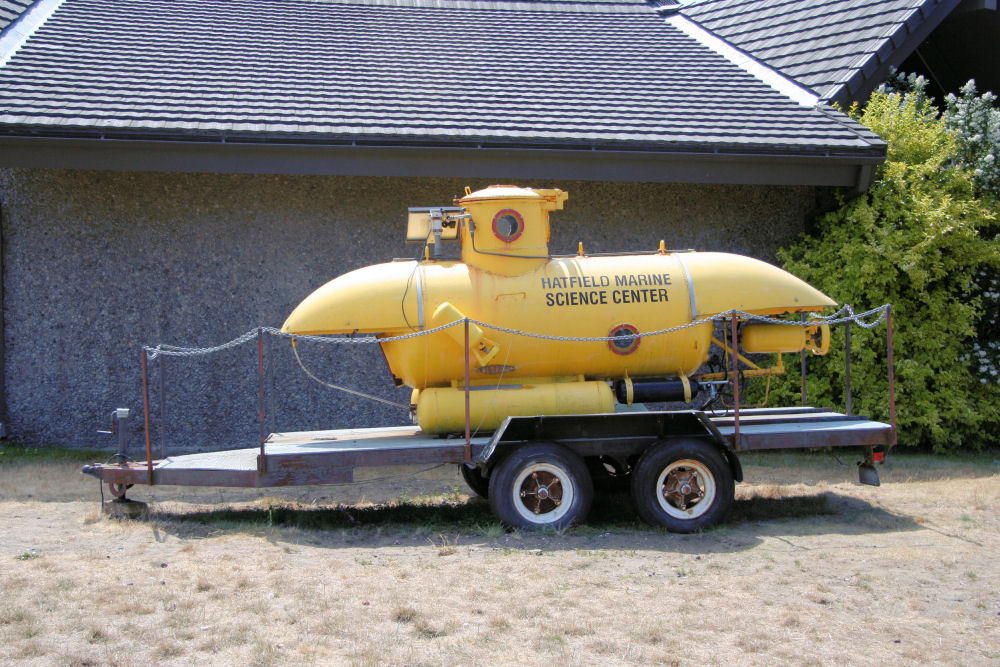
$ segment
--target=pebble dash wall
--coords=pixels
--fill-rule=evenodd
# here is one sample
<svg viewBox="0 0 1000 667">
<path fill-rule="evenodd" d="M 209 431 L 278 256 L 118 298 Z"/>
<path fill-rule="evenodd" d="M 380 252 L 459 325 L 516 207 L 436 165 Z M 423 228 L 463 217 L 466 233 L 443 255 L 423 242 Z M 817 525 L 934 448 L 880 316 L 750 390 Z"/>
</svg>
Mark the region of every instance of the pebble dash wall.
<svg viewBox="0 0 1000 667">
<path fill-rule="evenodd" d="M 212 346 L 228 341 L 259 325 L 278 327 L 299 301 L 325 281 L 357 267 L 417 254 L 417 247 L 404 244 L 406 207 L 447 205 L 469 185 L 474 189 L 490 184 L 488 180 L 253 175 L 10 169 L 0 171 L 3 255 L 5 421 L 9 437 L 39 444 L 113 448 L 113 442 L 94 431 L 107 427 L 109 411 L 118 406 L 141 410 L 140 351 L 142 345 Z M 662 238 L 670 248 L 734 251 L 770 260 L 776 247 L 801 232 L 818 194 L 815 188 L 583 182 L 519 182 L 530 187 L 559 187 L 571 193 L 565 209 L 553 215 L 553 252 L 575 252 L 579 240 L 589 252 L 654 249 Z M 258 438 L 257 345 L 253 343 L 217 354 L 193 359 L 161 358 L 150 364 L 153 453 L 255 446 Z M 268 431 L 372 426 L 409 423 L 404 410 L 334 392 L 308 379 L 297 366 L 285 341 L 266 338 Z M 318 377 L 402 403 L 408 402 L 409 390 L 394 388 L 378 347 L 302 345 L 300 355 Z M 135 458 L 144 458 L 142 436 L 137 432 L 131 440 Z"/>
</svg>

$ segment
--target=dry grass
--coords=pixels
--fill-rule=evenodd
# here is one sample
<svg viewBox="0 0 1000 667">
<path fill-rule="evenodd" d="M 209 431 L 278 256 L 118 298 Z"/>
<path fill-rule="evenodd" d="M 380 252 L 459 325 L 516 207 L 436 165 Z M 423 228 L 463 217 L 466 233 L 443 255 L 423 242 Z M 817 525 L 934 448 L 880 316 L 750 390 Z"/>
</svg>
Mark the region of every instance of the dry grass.
<svg viewBox="0 0 1000 667">
<path fill-rule="evenodd" d="M 59 462 L 0 467 L 0 664 L 52 665 L 181 664 L 568 664 L 842 664 L 927 663 L 986 665 L 1000 660 L 1000 466 L 985 462 L 898 457 L 881 470 L 884 484 L 878 490 L 854 484 L 854 470 L 827 457 L 748 459 L 733 520 L 703 534 L 682 537 L 644 528 L 630 517 L 620 497 L 600 497 L 593 524 L 561 534 L 504 533 L 491 521 L 482 501 L 470 499 L 453 469 L 373 487 L 314 488 L 274 493 L 267 499 L 237 490 L 134 489 L 131 496 L 153 502 L 148 522 L 113 521 L 99 515 L 97 482 L 79 475 L 76 465 Z M 299 527 L 314 520 L 326 511 L 326 531 Z M 245 513 L 214 514 L 228 506 Z"/>
</svg>

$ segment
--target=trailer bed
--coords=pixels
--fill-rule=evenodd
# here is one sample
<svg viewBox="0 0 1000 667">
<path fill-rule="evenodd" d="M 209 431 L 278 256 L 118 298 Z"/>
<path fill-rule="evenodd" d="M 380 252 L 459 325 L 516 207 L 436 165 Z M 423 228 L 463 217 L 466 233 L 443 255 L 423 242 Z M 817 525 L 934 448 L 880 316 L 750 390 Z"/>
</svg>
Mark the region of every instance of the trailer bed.
<svg viewBox="0 0 1000 667">
<path fill-rule="evenodd" d="M 83 471 L 111 484 L 143 484 L 191 486 L 264 487 L 353 483 L 355 468 L 401 465 L 459 464 L 466 461 L 465 439 L 424 434 L 415 426 L 392 427 L 273 433 L 264 441 L 264 446 L 173 456 L 151 462 L 106 463 L 84 466 Z M 838 446 L 878 446 L 891 444 L 895 435 L 890 425 L 822 408 L 800 407 L 740 410 L 738 439 L 734 413 L 695 412 L 701 422 L 737 452 L 782 448 L 804 448 Z M 673 412 L 641 412 L 554 418 L 559 420 L 604 421 L 621 435 L 635 430 L 627 422 L 650 424 L 660 418 L 693 411 Z M 491 453 L 502 438 L 500 433 L 470 439 L 471 460 L 475 460 L 484 452 Z M 608 439 L 607 434 L 590 433 L 596 447 Z M 587 438 L 573 437 L 575 446 Z M 654 427 L 641 427 L 639 431 L 653 432 Z"/>
<path fill-rule="evenodd" d="M 272 433 L 263 446 L 172 456 L 152 462 L 152 485 L 263 487 L 351 483 L 355 468 L 397 465 L 413 465 L 463 462 L 465 458 L 465 439 L 445 438 L 424 434 L 415 426 Z M 150 484 L 148 462 L 130 462 L 125 464 L 108 463 L 85 466 L 83 472 L 113 484 Z M 489 442 L 489 437 L 472 438 L 473 456 Z"/>
<path fill-rule="evenodd" d="M 849 446 L 887 446 L 894 443 L 895 434 L 890 424 L 870 420 L 862 416 L 848 415 L 823 408 L 798 407 L 794 408 L 766 408 L 740 410 L 739 439 L 735 438 L 735 416 L 731 410 L 721 415 L 710 415 L 709 418 L 722 436 L 731 442 L 735 451 L 750 451 L 768 449 Z"/>
</svg>

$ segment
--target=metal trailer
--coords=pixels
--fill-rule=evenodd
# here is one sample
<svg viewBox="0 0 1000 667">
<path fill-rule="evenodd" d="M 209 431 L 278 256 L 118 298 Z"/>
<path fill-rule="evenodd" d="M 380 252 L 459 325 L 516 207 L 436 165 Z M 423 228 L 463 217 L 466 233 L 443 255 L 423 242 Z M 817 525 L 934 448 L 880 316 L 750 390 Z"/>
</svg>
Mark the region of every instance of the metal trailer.
<svg viewBox="0 0 1000 667">
<path fill-rule="evenodd" d="M 491 436 L 462 439 L 423 435 L 416 426 L 270 434 L 261 447 L 173 456 L 157 461 L 84 465 L 83 472 L 107 482 L 115 495 L 123 498 L 127 487 L 136 484 L 264 488 L 282 486 L 353 483 L 355 468 L 402 465 L 458 464 L 473 491 L 490 500 L 491 509 L 504 524 L 518 528 L 563 527 L 584 519 L 591 504 L 594 481 L 631 480 L 638 512 L 645 520 L 677 532 L 692 532 L 724 517 L 732 501 L 734 481 L 743 481 L 739 453 L 784 448 L 853 446 L 865 448 L 868 467 L 875 459 L 873 449 L 893 444 L 892 425 L 818 408 L 796 407 L 741 410 L 738 438 L 734 411 L 718 415 L 702 411 L 656 411 L 590 415 L 511 417 Z"/>
<path fill-rule="evenodd" d="M 733 501 L 734 483 L 743 479 L 739 456 L 743 452 L 793 448 L 860 447 L 859 479 L 863 484 L 880 485 L 874 463 L 884 458 L 884 449 L 896 443 L 891 311 L 886 306 L 888 379 L 891 424 L 851 414 L 849 337 L 847 347 L 847 409 L 844 413 L 805 405 L 805 372 L 801 407 L 741 408 L 739 359 L 732 354 L 733 406 L 724 412 L 698 410 L 626 412 L 605 414 L 510 416 L 490 436 L 471 436 L 467 419 L 465 438 L 426 435 L 414 426 L 264 434 L 263 383 L 260 390 L 261 420 L 260 443 L 256 447 L 153 459 L 149 433 L 149 408 L 145 349 L 143 355 L 146 462 L 132 462 L 124 454 L 127 411 L 117 410 L 121 454 L 115 462 L 83 466 L 83 472 L 107 483 L 113 495 L 124 499 L 127 488 L 136 484 L 197 486 L 264 487 L 350 483 L 356 468 L 401 465 L 458 464 L 471 489 L 489 500 L 492 512 L 506 526 L 525 529 L 550 528 L 559 529 L 584 520 L 591 506 L 594 483 L 629 484 L 638 513 L 645 521 L 678 532 L 694 532 L 724 518 Z M 263 379 L 263 346 L 258 332 L 259 372 Z M 737 342 L 737 314 L 732 315 L 732 341 Z"/>
</svg>

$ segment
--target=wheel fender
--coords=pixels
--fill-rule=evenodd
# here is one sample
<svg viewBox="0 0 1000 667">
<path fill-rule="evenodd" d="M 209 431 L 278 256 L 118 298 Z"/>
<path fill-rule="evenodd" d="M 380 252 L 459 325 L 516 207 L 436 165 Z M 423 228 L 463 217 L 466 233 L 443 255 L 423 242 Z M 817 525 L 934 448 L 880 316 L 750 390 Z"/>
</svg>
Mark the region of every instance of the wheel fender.
<svg viewBox="0 0 1000 667">
<path fill-rule="evenodd" d="M 744 480 L 742 466 L 738 456 L 729 448 L 724 446 L 716 445 L 723 455 L 731 470 L 733 478 L 735 482 L 741 482 Z"/>
</svg>

